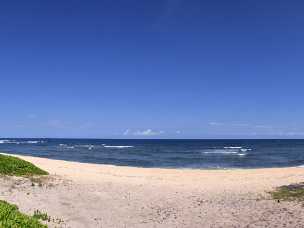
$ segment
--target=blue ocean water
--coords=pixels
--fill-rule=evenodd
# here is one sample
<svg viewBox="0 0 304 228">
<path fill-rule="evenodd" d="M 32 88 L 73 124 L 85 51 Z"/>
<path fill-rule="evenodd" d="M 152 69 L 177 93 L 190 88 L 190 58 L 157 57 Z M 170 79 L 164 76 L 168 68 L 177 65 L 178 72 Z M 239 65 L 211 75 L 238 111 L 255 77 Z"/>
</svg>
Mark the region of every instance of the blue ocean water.
<svg viewBox="0 0 304 228">
<path fill-rule="evenodd" d="M 2 152 L 72 161 L 126 166 L 145 167 L 182 168 L 214 169 L 233 168 L 256 168 L 297 166 L 304 165 L 304 140 L 122 140 L 100 139 L 0 139 L 0 151 Z"/>
</svg>

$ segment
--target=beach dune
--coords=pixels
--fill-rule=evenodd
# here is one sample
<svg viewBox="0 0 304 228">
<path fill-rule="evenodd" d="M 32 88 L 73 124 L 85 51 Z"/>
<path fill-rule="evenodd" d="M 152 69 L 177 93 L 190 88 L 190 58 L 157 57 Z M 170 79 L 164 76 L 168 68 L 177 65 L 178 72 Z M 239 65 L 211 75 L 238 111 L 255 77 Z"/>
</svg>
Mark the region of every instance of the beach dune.
<svg viewBox="0 0 304 228">
<path fill-rule="evenodd" d="M 31 214 L 36 210 L 47 212 L 51 219 L 49 227 L 164 227 L 187 227 L 191 228 L 218 227 L 304 227 L 304 211 L 301 203 L 291 202 L 279 202 L 272 200 L 267 192 L 279 186 L 304 181 L 304 168 L 297 167 L 285 168 L 226 170 L 204 170 L 141 168 L 125 167 L 54 160 L 43 158 L 15 155 L 32 163 L 51 173 L 49 177 L 36 181 L 13 177 L 9 178 L 3 176 L 0 185 L 0 198 L 14 204 L 18 205 L 21 211 Z"/>
</svg>

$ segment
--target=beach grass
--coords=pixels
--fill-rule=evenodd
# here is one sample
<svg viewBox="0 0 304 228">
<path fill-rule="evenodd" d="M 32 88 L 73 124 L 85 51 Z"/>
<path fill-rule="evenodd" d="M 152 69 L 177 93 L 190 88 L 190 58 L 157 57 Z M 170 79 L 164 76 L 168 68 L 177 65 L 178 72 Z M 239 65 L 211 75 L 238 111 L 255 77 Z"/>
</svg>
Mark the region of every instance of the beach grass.
<svg viewBox="0 0 304 228">
<path fill-rule="evenodd" d="M 28 177 L 26 176 L 42 175 L 46 175 L 49 173 L 37 167 L 31 163 L 23 160 L 16 157 L 0 154 L 0 175 L 17 176 L 23 176 Z"/>
<path fill-rule="evenodd" d="M 297 200 L 298 201 L 304 201 L 304 182 L 300 183 L 281 186 L 275 189 L 274 191 L 270 192 L 271 195 L 273 199 L 278 200 L 293 201 Z"/>
<path fill-rule="evenodd" d="M 41 224 L 37 218 L 30 216 L 24 214 L 19 211 L 17 206 L 13 205 L 10 204 L 4 201 L 0 201 L 0 227 L 3 228 L 24 228 L 47 228 L 47 226 L 43 224 Z"/>
<path fill-rule="evenodd" d="M 34 213 L 33 218 L 37 219 L 38 220 L 46 221 L 50 222 L 51 221 L 51 217 L 47 215 L 49 214 L 45 213 L 44 213 L 38 210 L 35 210 Z"/>
</svg>

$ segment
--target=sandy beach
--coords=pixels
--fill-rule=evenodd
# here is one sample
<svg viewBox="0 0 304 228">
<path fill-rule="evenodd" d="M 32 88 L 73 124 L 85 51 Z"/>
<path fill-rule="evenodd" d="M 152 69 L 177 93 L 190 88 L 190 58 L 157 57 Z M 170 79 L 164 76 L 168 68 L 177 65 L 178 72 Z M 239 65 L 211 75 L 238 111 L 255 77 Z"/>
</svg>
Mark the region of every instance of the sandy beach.
<svg viewBox="0 0 304 228">
<path fill-rule="evenodd" d="M 30 214 L 37 210 L 46 212 L 52 219 L 48 226 L 53 227 L 154 227 L 225 227 L 304 227 L 304 208 L 300 203 L 292 202 L 277 202 L 271 199 L 267 192 L 278 186 L 304 181 L 304 167 L 237 170 L 204 170 L 143 168 L 123 167 L 62 161 L 49 159 L 15 155 L 32 163 L 49 172 L 51 176 L 35 180 L 13 177 L 1 177 L 0 190 L 0 198 L 14 204 L 18 205 L 21 211 Z"/>
</svg>

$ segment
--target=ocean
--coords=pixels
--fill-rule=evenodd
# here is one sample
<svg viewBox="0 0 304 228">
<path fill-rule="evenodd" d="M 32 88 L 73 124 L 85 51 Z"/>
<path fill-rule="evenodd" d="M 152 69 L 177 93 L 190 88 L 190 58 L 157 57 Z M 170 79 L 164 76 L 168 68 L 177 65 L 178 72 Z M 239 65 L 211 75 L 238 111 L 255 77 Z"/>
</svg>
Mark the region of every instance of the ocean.
<svg viewBox="0 0 304 228">
<path fill-rule="evenodd" d="M 137 140 L 115 139 L 36 139 L 0 139 L 0 150 L 1 152 L 63 160 L 91 163 L 116 165 L 123 166 L 164 168 L 182 168 L 205 169 L 249 168 L 287 167 L 304 165 L 304 140 L 245 140 L 157 140 Z"/>
</svg>

